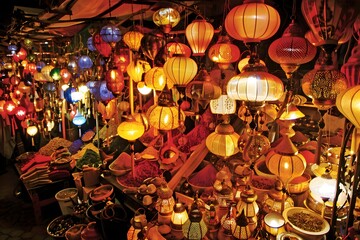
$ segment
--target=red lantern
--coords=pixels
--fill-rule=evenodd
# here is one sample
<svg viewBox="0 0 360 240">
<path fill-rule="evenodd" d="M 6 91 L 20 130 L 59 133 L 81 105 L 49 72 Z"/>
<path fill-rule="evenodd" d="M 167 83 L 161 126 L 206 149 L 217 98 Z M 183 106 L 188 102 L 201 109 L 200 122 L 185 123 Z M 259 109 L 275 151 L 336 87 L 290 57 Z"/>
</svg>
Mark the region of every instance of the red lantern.
<svg viewBox="0 0 360 240">
<path fill-rule="evenodd" d="M 10 78 L 10 81 L 11 85 L 15 86 L 19 85 L 19 84 L 21 80 L 18 76 L 14 75 L 13 74 Z"/>
<path fill-rule="evenodd" d="M 68 84 L 71 78 L 71 73 L 65 68 L 64 68 L 60 70 L 60 75 L 62 79 L 65 84 Z"/>
<path fill-rule="evenodd" d="M 93 36 L 93 43 L 95 47 L 99 52 L 102 56 L 107 57 L 109 57 L 111 55 L 112 49 L 110 45 L 104 41 L 99 33 L 95 33 Z"/>
<path fill-rule="evenodd" d="M 17 62 L 21 61 L 26 59 L 27 55 L 27 53 L 25 49 L 24 48 L 20 48 L 20 50 L 15 54 L 13 56 L 14 61 Z"/>
<path fill-rule="evenodd" d="M 128 65 L 129 65 L 130 61 L 130 56 L 129 58 L 130 53 L 128 48 L 122 47 L 123 48 L 116 49 L 114 56 L 113 56 L 115 64 L 121 72 L 125 72 Z"/>
<path fill-rule="evenodd" d="M 34 63 L 29 63 L 27 67 L 29 72 L 33 75 L 37 70 L 36 68 L 36 64 Z"/>
<path fill-rule="evenodd" d="M 6 114 L 10 116 L 11 116 L 15 114 L 16 104 L 11 100 L 9 100 L 5 102 L 4 107 L 3 107 Z"/>
<path fill-rule="evenodd" d="M 106 80 L 106 85 L 109 90 L 115 95 L 119 95 L 123 89 L 124 87 L 124 79 L 123 74 L 120 70 L 116 69 L 112 69 L 108 71 L 107 70 L 105 78 Z"/>
<path fill-rule="evenodd" d="M 25 119 L 27 110 L 23 106 L 19 106 L 17 107 L 16 107 L 14 111 L 15 111 L 15 116 L 21 121 Z"/>
</svg>

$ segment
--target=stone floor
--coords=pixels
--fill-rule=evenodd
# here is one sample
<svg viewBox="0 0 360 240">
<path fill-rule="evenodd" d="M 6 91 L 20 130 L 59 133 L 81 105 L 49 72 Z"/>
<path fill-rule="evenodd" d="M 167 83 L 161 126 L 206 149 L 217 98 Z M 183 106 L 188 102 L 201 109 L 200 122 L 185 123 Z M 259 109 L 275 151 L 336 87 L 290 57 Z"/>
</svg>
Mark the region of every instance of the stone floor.
<svg viewBox="0 0 360 240">
<path fill-rule="evenodd" d="M 46 231 L 46 227 L 51 220 L 58 216 L 59 210 L 59 206 L 55 205 L 54 206 L 50 205 L 42 210 L 43 218 L 41 224 L 37 225 L 35 221 L 32 205 L 27 195 L 27 192 L 22 191 L 18 176 L 13 168 L 12 164 L 8 164 L 5 171 L 1 173 L 0 178 L 0 240 L 49 240 L 54 239 L 48 235 Z"/>
</svg>

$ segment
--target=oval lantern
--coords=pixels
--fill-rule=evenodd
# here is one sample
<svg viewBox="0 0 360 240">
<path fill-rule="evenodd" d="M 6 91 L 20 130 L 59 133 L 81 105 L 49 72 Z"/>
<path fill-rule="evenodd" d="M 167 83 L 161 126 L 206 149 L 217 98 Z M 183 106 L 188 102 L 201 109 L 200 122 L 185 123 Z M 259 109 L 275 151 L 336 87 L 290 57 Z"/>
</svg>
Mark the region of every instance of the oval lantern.
<svg viewBox="0 0 360 240">
<path fill-rule="evenodd" d="M 106 81 L 102 81 L 100 82 L 99 91 L 101 101 L 107 102 L 108 101 L 114 98 L 114 96 L 111 91 L 107 88 L 107 83 Z"/>
<path fill-rule="evenodd" d="M 78 66 L 82 69 L 88 69 L 92 67 L 93 66 L 93 62 L 90 57 L 86 55 L 83 55 L 79 57 L 78 62 Z"/>
<path fill-rule="evenodd" d="M 11 116 L 15 114 L 15 110 L 17 106 L 16 105 L 12 100 L 7 100 L 9 101 L 6 101 L 3 107 L 4 111 L 7 115 Z"/>
<path fill-rule="evenodd" d="M 240 51 L 238 47 L 236 45 L 232 44 L 228 36 L 226 35 L 224 36 L 219 36 L 218 42 L 209 48 L 208 55 L 210 59 L 210 60 L 218 64 L 219 68 L 223 69 L 227 69 L 230 65 L 231 63 L 236 61 L 239 60 L 240 56 Z"/>
<path fill-rule="evenodd" d="M 55 67 L 51 65 L 48 65 L 44 66 L 41 70 L 41 72 L 47 81 L 53 81 L 53 80 L 50 74 L 51 70 Z"/>
<path fill-rule="evenodd" d="M 14 53 L 13 58 L 15 62 L 19 62 L 26 59 L 27 55 L 27 53 L 25 49 L 21 47 L 19 51 L 15 54 Z"/>
<path fill-rule="evenodd" d="M 181 55 L 180 56 L 176 56 L 168 59 L 165 63 L 163 69 L 168 81 L 175 86 L 184 87 L 196 76 L 198 69 L 196 62 L 192 59 Z"/>
<path fill-rule="evenodd" d="M 107 43 L 113 48 L 115 48 L 116 43 L 120 41 L 121 39 L 121 32 L 118 27 L 117 27 L 113 25 L 107 25 L 103 27 L 102 27 L 100 31 L 100 34 L 103 40 Z"/>
<path fill-rule="evenodd" d="M 116 95 L 120 95 L 124 87 L 124 79 L 123 74 L 120 70 L 116 69 L 111 69 L 107 71 L 105 76 L 106 84 L 107 88 L 116 96 Z"/>
<path fill-rule="evenodd" d="M 150 70 L 151 68 L 150 64 L 146 61 L 141 59 L 137 59 L 137 60 L 130 62 L 126 69 L 128 74 L 134 82 L 140 82 L 142 79 L 143 74 Z"/>
<path fill-rule="evenodd" d="M 95 47 L 101 55 L 105 57 L 109 57 L 111 55 L 112 49 L 110 45 L 104 41 L 99 33 L 95 33 L 93 36 L 93 42 Z"/>
<path fill-rule="evenodd" d="M 91 51 L 93 52 L 97 50 L 94 45 L 93 41 L 93 37 L 92 36 L 88 38 L 87 43 L 87 48 Z"/>
<path fill-rule="evenodd" d="M 137 31 L 129 31 L 124 34 L 123 39 L 124 43 L 133 51 L 139 51 L 139 50 L 141 46 L 141 40 L 144 36 L 141 32 Z"/>
<path fill-rule="evenodd" d="M 73 87 L 71 87 L 67 88 L 64 92 L 64 99 L 69 103 L 74 103 L 73 99 L 72 98 L 72 93 L 76 91 L 77 90 Z"/>
<path fill-rule="evenodd" d="M 39 72 L 41 72 L 41 69 L 46 66 L 45 62 L 41 61 L 40 61 L 36 63 L 36 70 Z"/>
<path fill-rule="evenodd" d="M 146 57 L 147 57 L 152 60 L 154 60 L 157 54 L 160 50 L 165 44 L 165 39 L 162 33 L 157 30 L 155 30 L 145 35 L 141 40 L 141 48 Z"/>
<path fill-rule="evenodd" d="M 71 78 L 71 73 L 65 68 L 64 68 L 60 70 L 60 74 L 62 79 L 65 84 L 68 84 Z"/>
<path fill-rule="evenodd" d="M 358 129 L 360 129 L 360 108 L 358 107 L 360 104 L 360 85 L 356 85 L 344 91 L 337 96 L 336 103 L 337 109 Z"/>
<path fill-rule="evenodd" d="M 56 86 L 54 82 L 47 82 L 43 84 L 43 88 L 45 92 L 55 92 L 56 90 Z"/>
<path fill-rule="evenodd" d="M 157 91 L 162 91 L 166 85 L 167 82 L 166 77 L 164 73 L 164 71 L 162 67 L 154 67 L 151 69 L 146 73 L 145 72 L 144 80 L 146 84 L 146 86 Z"/>
<path fill-rule="evenodd" d="M 19 107 L 16 107 L 14 111 L 15 111 L 15 115 L 20 121 L 24 120 L 26 116 L 27 110 L 26 108 L 22 106 L 17 106 Z"/>
<path fill-rule="evenodd" d="M 56 67 L 54 68 L 50 71 L 50 75 L 53 80 L 56 81 L 60 80 L 61 78 L 60 71 L 61 69 Z"/>
</svg>

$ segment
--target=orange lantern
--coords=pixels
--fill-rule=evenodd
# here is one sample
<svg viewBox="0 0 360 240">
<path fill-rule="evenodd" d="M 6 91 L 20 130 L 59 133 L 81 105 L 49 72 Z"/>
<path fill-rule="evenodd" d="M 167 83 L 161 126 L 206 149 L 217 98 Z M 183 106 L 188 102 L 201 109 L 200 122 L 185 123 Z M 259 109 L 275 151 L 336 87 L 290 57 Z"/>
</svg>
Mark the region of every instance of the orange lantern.
<svg viewBox="0 0 360 240">
<path fill-rule="evenodd" d="M 69 83 L 69 82 L 71 78 L 71 73 L 65 68 L 64 68 L 60 70 L 60 75 L 62 79 L 65 84 Z"/>
<path fill-rule="evenodd" d="M 167 78 L 169 82 L 170 82 L 175 86 L 179 86 L 184 87 L 196 76 L 198 69 L 196 62 L 192 59 L 181 55 L 180 56 L 176 56 L 168 59 L 165 63 L 163 68 L 165 75 Z"/>
<path fill-rule="evenodd" d="M 27 67 L 29 72 L 33 75 L 35 75 L 33 74 L 37 71 L 36 67 L 36 64 L 34 63 L 29 63 Z"/>
<path fill-rule="evenodd" d="M 190 57 L 191 55 L 191 49 L 186 45 L 182 43 L 178 42 L 170 42 L 166 44 L 166 50 L 169 57 L 173 57 L 175 55 L 185 55 L 186 57 Z"/>
<path fill-rule="evenodd" d="M 15 111 L 15 116 L 21 121 L 25 119 L 26 115 L 26 108 L 21 106 L 17 106 L 19 107 L 16 107 L 14 111 Z"/>
<path fill-rule="evenodd" d="M 21 47 L 19 51 L 15 54 L 14 53 L 13 58 L 15 62 L 19 62 L 26 59 L 27 55 L 27 53 L 25 49 Z"/>
<path fill-rule="evenodd" d="M 6 101 L 3 108 L 4 108 L 5 113 L 9 116 L 11 116 L 15 114 L 16 104 L 11 100 L 7 100 L 9 101 Z"/>
<path fill-rule="evenodd" d="M 338 109 L 357 129 L 360 129 L 360 108 L 358 107 L 360 104 L 360 85 L 357 85 L 350 88 L 345 91 L 342 91 L 338 96 L 336 100 L 336 105 Z"/>
<path fill-rule="evenodd" d="M 228 34 L 235 39 L 244 41 L 245 43 L 250 42 L 259 42 L 267 39 L 273 36 L 277 31 L 280 25 L 280 17 L 278 13 L 275 8 L 264 3 L 264 0 L 244 0 L 243 4 L 235 7 L 228 13 L 225 19 L 225 27 Z"/>
<path fill-rule="evenodd" d="M 210 59 L 210 60 L 218 64 L 218 66 L 222 69 L 226 69 L 229 67 L 230 63 L 237 61 L 240 57 L 240 51 L 238 47 L 236 45 L 232 44 L 228 36 L 227 35 L 223 36 L 219 36 L 219 38 L 216 44 L 209 48 L 208 55 Z"/>
<path fill-rule="evenodd" d="M 192 50 L 193 54 L 193 56 L 204 56 L 205 52 L 213 37 L 214 33 L 214 29 L 212 25 L 205 20 L 203 19 L 200 20 L 198 19 L 196 20 L 195 20 L 190 24 L 186 27 L 186 33 L 185 31 L 186 38 Z"/>
</svg>

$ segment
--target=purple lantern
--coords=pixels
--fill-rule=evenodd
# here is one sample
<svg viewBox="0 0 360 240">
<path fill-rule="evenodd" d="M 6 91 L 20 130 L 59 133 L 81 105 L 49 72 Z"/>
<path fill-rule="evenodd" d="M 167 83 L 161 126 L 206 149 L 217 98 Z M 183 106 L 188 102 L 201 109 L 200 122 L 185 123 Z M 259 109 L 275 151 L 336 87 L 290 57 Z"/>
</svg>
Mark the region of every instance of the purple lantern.
<svg viewBox="0 0 360 240">
<path fill-rule="evenodd" d="M 92 67 L 93 65 L 93 63 L 89 56 L 85 55 L 82 55 L 78 60 L 78 66 L 82 69 L 88 69 Z"/>
<path fill-rule="evenodd" d="M 101 81 L 99 90 L 100 94 L 100 97 L 102 101 L 108 101 L 114 98 L 114 96 L 110 90 L 108 90 L 107 86 L 106 81 Z"/>
<path fill-rule="evenodd" d="M 87 46 L 90 51 L 96 51 L 96 49 L 93 43 L 93 39 L 92 36 L 88 38 L 87 42 Z"/>
<path fill-rule="evenodd" d="M 38 62 L 37 62 L 36 66 L 36 70 L 39 72 L 41 72 L 41 69 L 45 66 L 46 66 L 45 62 L 41 61 L 40 61 Z"/>
<path fill-rule="evenodd" d="M 112 25 L 106 25 L 100 30 L 100 34 L 104 42 L 109 43 L 112 47 L 116 46 L 114 45 L 121 40 L 121 31 L 116 26 Z"/>
</svg>

